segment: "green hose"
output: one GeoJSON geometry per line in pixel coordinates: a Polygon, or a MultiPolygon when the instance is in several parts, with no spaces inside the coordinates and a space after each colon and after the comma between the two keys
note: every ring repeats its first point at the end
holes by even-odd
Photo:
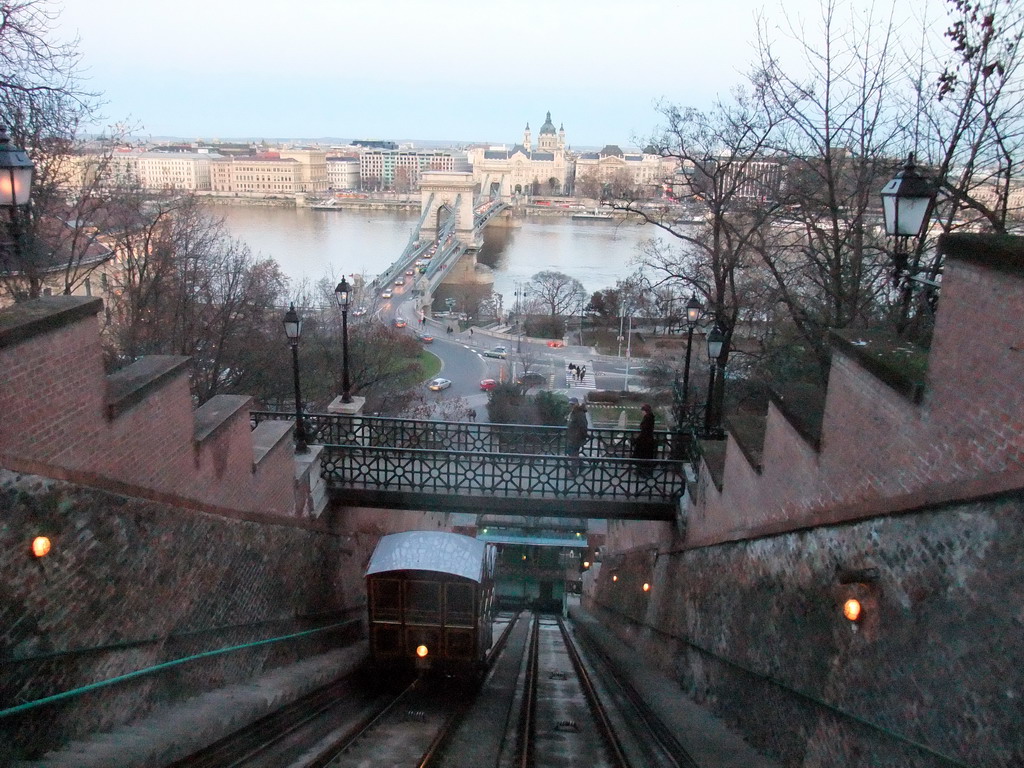
{"type": "Polygon", "coordinates": [[[144,676],[188,662],[239,650],[298,638],[351,625],[354,619],[320,628],[228,647],[192,655],[97,682],[8,708],[0,711],[0,719],[63,700],[75,697],[101,688],[144,676]]]}

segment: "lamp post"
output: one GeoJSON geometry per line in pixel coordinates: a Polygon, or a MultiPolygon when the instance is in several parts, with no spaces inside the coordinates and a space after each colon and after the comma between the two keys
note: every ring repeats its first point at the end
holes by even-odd
{"type": "Polygon", "coordinates": [[[305,429],[303,421],[298,356],[298,347],[301,334],[302,321],[292,302],[283,320],[286,335],[292,350],[296,414],[296,426],[295,431],[296,453],[304,453],[308,452],[305,429]]]}
{"type": "Polygon", "coordinates": [[[911,295],[910,280],[922,280],[917,277],[919,252],[915,247],[913,266],[908,265],[909,239],[921,236],[930,216],[937,194],[937,188],[933,182],[918,171],[911,152],[902,170],[882,188],[881,193],[884,223],[887,235],[895,238],[893,253],[894,269],[893,278],[895,287],[902,286],[901,304],[902,308],[901,318],[905,320],[908,314],[911,295]]]}
{"type": "Polygon", "coordinates": [[[707,335],[707,345],[708,355],[711,365],[708,393],[705,411],[705,418],[704,431],[706,437],[717,437],[719,432],[718,417],[715,399],[716,376],[718,367],[718,361],[721,355],[724,342],[724,335],[717,323],[707,335]]]}
{"type": "Polygon", "coordinates": [[[16,258],[20,257],[21,243],[21,213],[29,206],[34,167],[26,152],[19,148],[11,146],[9,137],[5,126],[0,125],[0,207],[9,209],[14,254],[16,258]]]}
{"type": "Polygon", "coordinates": [[[682,387],[679,381],[678,373],[676,373],[673,384],[676,420],[673,459],[682,460],[684,452],[684,434],[688,425],[692,424],[692,418],[689,406],[689,394],[688,396],[693,334],[701,315],[702,306],[694,294],[686,303],[687,345],[684,368],[682,387]]]}
{"type": "Polygon", "coordinates": [[[348,347],[347,315],[351,300],[350,286],[343,275],[335,290],[336,302],[342,313],[343,349],[342,396],[342,403],[351,403],[348,347]]]}
{"type": "Polygon", "coordinates": [[[687,347],[684,367],[683,390],[682,397],[684,410],[688,404],[688,393],[690,369],[693,334],[702,311],[702,305],[695,295],[692,295],[686,304],[687,340],[687,347]]]}

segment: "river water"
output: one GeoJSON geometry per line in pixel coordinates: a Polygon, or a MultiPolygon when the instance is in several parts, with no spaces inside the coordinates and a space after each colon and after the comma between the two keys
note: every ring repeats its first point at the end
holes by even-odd
{"type": "MultiPolygon", "coordinates": [[[[315,282],[324,276],[334,283],[344,274],[363,274],[372,277],[386,269],[402,252],[416,228],[418,211],[327,210],[265,206],[215,205],[210,211],[223,218],[230,234],[246,242],[256,254],[275,259],[292,282],[293,292],[301,281],[315,282]]],[[[487,226],[478,261],[493,270],[494,291],[512,297],[516,282],[526,282],[539,271],[550,270],[566,273],[582,282],[587,294],[608,288],[635,271],[634,260],[642,243],[652,238],[666,239],[659,229],[630,221],[574,220],[567,217],[530,217],[519,227],[487,226]]]]}

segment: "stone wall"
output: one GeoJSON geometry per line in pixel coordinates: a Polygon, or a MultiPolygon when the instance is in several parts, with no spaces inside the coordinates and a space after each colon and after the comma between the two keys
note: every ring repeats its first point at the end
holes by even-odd
{"type": "MultiPolygon", "coordinates": [[[[362,573],[377,537],[339,535],[316,523],[283,518],[271,523],[217,515],[32,476],[0,471],[0,703],[0,710],[193,654],[326,626],[352,618],[363,620],[365,608],[362,573]],[[42,533],[54,542],[51,553],[38,561],[29,554],[30,541],[42,533]]],[[[18,756],[45,751],[71,738],[133,719],[161,704],[235,682],[349,641],[346,635],[330,630],[299,640],[264,645],[185,664],[0,720],[0,765],[16,749],[18,756]]]]}
{"type": "Polygon", "coordinates": [[[759,749],[782,759],[786,766],[820,767],[983,765],[1005,767],[1024,765],[1024,672],[1020,664],[1024,650],[1024,493],[1018,491],[970,502],[931,507],[908,513],[678,551],[648,547],[606,555],[588,602],[597,616],[679,681],[682,691],[715,710],[759,749]],[[840,607],[851,595],[861,600],[865,614],[857,624],[844,619],[840,607]],[[876,568],[878,580],[842,584],[845,572],[876,568]],[[648,594],[640,589],[644,580],[654,585],[648,594]]]}

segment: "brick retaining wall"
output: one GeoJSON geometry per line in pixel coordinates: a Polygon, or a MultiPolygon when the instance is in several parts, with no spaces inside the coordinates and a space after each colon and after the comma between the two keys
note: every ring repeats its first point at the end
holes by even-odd
{"type": "MultiPolygon", "coordinates": [[[[32,476],[0,471],[0,614],[3,618],[0,640],[0,709],[203,651],[296,632],[363,615],[362,571],[377,536],[338,536],[315,524],[291,520],[271,523],[217,516],[32,476]],[[43,660],[9,662],[14,659],[159,637],[162,641],[124,649],[65,655],[43,660]],[[53,540],[52,554],[38,561],[29,555],[29,541],[40,532],[53,540]]],[[[0,742],[9,750],[40,752],[79,735],[130,720],[160,704],[254,676],[265,670],[323,651],[344,639],[333,632],[210,658],[0,720],[0,742]]],[[[0,747],[0,765],[9,756],[0,747]]]]}
{"type": "Polygon", "coordinates": [[[598,576],[592,609],[624,638],[677,678],[683,690],[737,726],[755,746],[793,766],[1015,766],[1024,765],[1024,673],[1019,662],[1024,656],[1024,493],[1014,492],[986,500],[668,553],[648,547],[606,557],[598,576]],[[879,580],[872,584],[840,585],[837,570],[877,568],[879,580]],[[861,598],[866,616],[855,628],[839,611],[848,596],[861,598]],[[951,763],[888,735],[887,730],[961,762],[951,763]],[[640,591],[643,580],[654,584],[650,594],[640,591]]]}

